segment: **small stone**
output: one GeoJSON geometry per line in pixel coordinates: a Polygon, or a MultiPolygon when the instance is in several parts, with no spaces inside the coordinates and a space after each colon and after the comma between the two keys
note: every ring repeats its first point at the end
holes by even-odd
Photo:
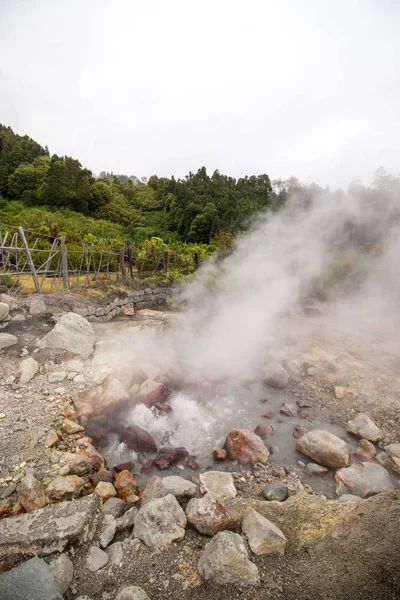
{"type": "Polygon", "coordinates": [[[85,480],[75,475],[70,476],[60,477],[55,478],[46,488],[46,494],[51,501],[56,501],[71,500],[78,497],[84,486],[85,480]]]}
{"type": "Polygon", "coordinates": [[[2,322],[7,319],[7,318],[9,315],[9,305],[3,302],[0,302],[0,322],[2,322]]]}
{"type": "MultiPolygon", "coordinates": [[[[87,442],[82,440],[78,440],[76,449],[76,453],[84,455],[89,457],[92,463],[93,470],[99,471],[104,468],[105,463],[104,459],[100,454],[91,444],[87,442]]],[[[99,479],[94,486],[100,481],[107,481],[107,479],[99,479]]],[[[112,473],[111,475],[111,482],[112,480],[112,473]]]]}
{"type": "Polygon", "coordinates": [[[18,486],[18,500],[27,512],[31,512],[44,507],[46,504],[46,497],[44,489],[40,481],[31,473],[27,473],[18,486]]]}
{"type": "Polygon", "coordinates": [[[47,435],[44,443],[46,448],[50,448],[54,446],[59,442],[59,438],[55,430],[53,429],[49,431],[48,435],[47,435]]]}
{"type": "Polygon", "coordinates": [[[341,386],[335,386],[334,389],[334,395],[336,399],[341,399],[344,397],[345,393],[345,388],[341,386]]]}
{"type": "Polygon", "coordinates": [[[328,468],[318,464],[314,463],[308,463],[306,469],[307,467],[307,472],[309,476],[321,476],[325,475],[329,473],[329,469],[328,468]]]}
{"type": "Polygon", "coordinates": [[[293,434],[292,434],[295,439],[298,439],[305,434],[309,432],[308,431],[305,427],[300,425],[296,425],[293,431],[293,434]]]}
{"type": "Polygon", "coordinates": [[[95,487],[101,482],[105,482],[110,483],[112,482],[114,478],[113,473],[107,470],[108,469],[101,468],[100,470],[96,472],[91,475],[91,481],[93,486],[95,487]]]}
{"type": "Polygon", "coordinates": [[[65,371],[62,371],[58,372],[49,373],[48,378],[49,383],[58,383],[64,381],[65,377],[66,379],[67,374],[65,371]]]}
{"type": "Polygon", "coordinates": [[[128,497],[136,493],[138,489],[137,483],[132,474],[129,471],[125,470],[117,474],[116,473],[114,485],[117,492],[120,497],[124,500],[128,497]]]}
{"type": "Polygon", "coordinates": [[[77,383],[85,383],[85,378],[83,374],[77,374],[73,379],[74,382],[77,383]]]}
{"type": "Polygon", "coordinates": [[[285,501],[288,497],[288,489],[287,485],[283,484],[269,484],[262,489],[262,494],[265,499],[269,501],[276,501],[281,502],[285,501]]]}
{"type": "Polygon", "coordinates": [[[142,540],[147,546],[154,547],[165,547],[173,541],[178,541],[183,539],[185,535],[185,529],[187,520],[184,512],[173,495],[171,494],[164,497],[152,500],[140,509],[135,518],[134,525],[134,536],[142,540]]]}
{"type": "Polygon", "coordinates": [[[67,555],[63,553],[58,558],[51,562],[50,568],[56,581],[61,594],[64,595],[68,590],[72,582],[74,573],[73,563],[72,562],[67,555]]]}
{"type": "MultiPolygon", "coordinates": [[[[107,503],[109,501],[113,499],[117,496],[117,492],[113,484],[109,482],[105,482],[101,481],[96,485],[94,492],[99,495],[100,498],[103,503],[107,503]]],[[[123,504],[125,504],[121,500],[117,500],[123,504]]]]}
{"type": "Polygon", "coordinates": [[[0,413],[0,419],[4,419],[6,417],[5,413],[0,413]]]}
{"type": "Polygon", "coordinates": [[[40,298],[33,298],[31,301],[29,309],[29,314],[32,315],[38,315],[44,313],[46,313],[47,309],[45,304],[43,300],[40,298]]]}
{"type": "Polygon", "coordinates": [[[235,584],[241,586],[257,585],[260,581],[258,570],[255,564],[249,560],[244,542],[238,534],[227,531],[218,532],[205,547],[201,555],[198,565],[198,572],[203,580],[222,585],[231,584],[235,584]]]}
{"type": "Polygon", "coordinates": [[[139,510],[135,507],[132,507],[126,511],[123,515],[116,519],[116,529],[118,532],[133,527],[135,518],[139,510]]]}
{"type": "Polygon", "coordinates": [[[61,427],[65,433],[70,434],[74,434],[79,433],[84,431],[83,427],[77,423],[67,418],[66,418],[61,422],[61,427]]]}
{"type": "Polygon", "coordinates": [[[227,459],[227,453],[225,449],[217,449],[215,450],[214,450],[212,455],[215,462],[216,461],[223,461],[227,459]]]}
{"type": "Polygon", "coordinates": [[[394,443],[387,445],[385,448],[386,453],[390,455],[392,457],[400,458],[400,443],[394,443]]]}
{"type": "Polygon", "coordinates": [[[24,385],[30,381],[36,374],[38,372],[39,366],[36,360],[30,357],[29,357],[20,362],[20,379],[19,381],[20,385],[24,385]]]}
{"type": "MultiPolygon", "coordinates": [[[[116,519],[122,516],[126,508],[126,504],[121,499],[114,497],[109,497],[104,503],[102,507],[104,514],[111,514],[116,519]]],[[[96,486],[95,493],[97,488],[99,486],[96,486]]],[[[115,494],[116,496],[116,492],[114,488],[115,494]]]]}
{"type": "Polygon", "coordinates": [[[296,403],[284,403],[280,411],[283,414],[290,417],[296,417],[299,411],[299,408],[296,403]]]}
{"type": "Polygon", "coordinates": [[[352,420],[348,422],[346,428],[348,432],[354,435],[368,440],[374,442],[381,440],[383,436],[382,432],[370,418],[367,414],[360,413],[352,420]]]}
{"type": "Polygon", "coordinates": [[[258,556],[269,554],[284,554],[285,547],[287,542],[286,538],[282,532],[277,526],[257,512],[253,508],[248,508],[244,514],[242,522],[242,531],[247,538],[250,546],[254,554],[258,556]]]}
{"type": "Polygon", "coordinates": [[[116,520],[113,516],[109,514],[105,514],[102,523],[100,527],[99,542],[101,547],[105,548],[109,545],[113,538],[116,532],[116,520]]]}
{"type": "Polygon", "coordinates": [[[124,585],[119,588],[115,597],[115,600],[150,600],[150,599],[146,592],[141,588],[136,586],[124,585]]]}
{"type": "Polygon", "coordinates": [[[109,559],[108,554],[99,548],[95,546],[91,546],[89,549],[86,560],[86,564],[88,569],[92,572],[96,572],[102,568],[108,563],[109,559]]]}
{"type": "Polygon", "coordinates": [[[147,482],[141,494],[142,502],[142,506],[153,499],[163,497],[169,494],[173,494],[179,501],[184,501],[194,496],[197,491],[197,486],[191,482],[178,476],[171,476],[162,478],[157,476],[152,476],[147,482]]]}
{"type": "Polygon", "coordinates": [[[115,565],[119,565],[122,563],[124,554],[123,551],[123,546],[122,542],[116,542],[106,547],[105,551],[109,557],[110,564],[115,565]]]}
{"type": "Polygon", "coordinates": [[[269,452],[260,437],[250,430],[240,429],[233,429],[227,436],[224,447],[226,449],[228,456],[231,460],[236,460],[241,464],[253,464],[257,462],[264,464],[267,463],[269,456],[269,452]]]}
{"type": "Polygon", "coordinates": [[[62,466],[66,465],[69,469],[69,473],[72,475],[76,475],[81,476],[87,475],[91,472],[92,468],[92,464],[90,458],[86,456],[75,453],[64,453],[60,459],[60,463],[62,466]]]}
{"type": "Polygon", "coordinates": [[[369,462],[369,461],[373,460],[376,455],[376,449],[372,443],[365,439],[361,439],[359,443],[355,452],[354,453],[355,455],[360,457],[365,461],[369,462]]]}
{"type": "Polygon", "coordinates": [[[340,502],[341,501],[357,501],[362,500],[361,497],[353,495],[354,494],[344,494],[339,497],[340,502]]]}
{"type": "Polygon", "coordinates": [[[380,465],[385,467],[390,458],[389,454],[383,451],[379,452],[378,452],[375,457],[376,460],[380,465]]]}
{"type": "Polygon", "coordinates": [[[190,500],[186,508],[186,515],[188,520],[200,533],[211,536],[223,530],[232,530],[237,531],[239,528],[239,518],[232,508],[231,508],[220,499],[216,497],[213,493],[209,492],[202,498],[194,498],[190,500]]]}
{"type": "Polygon", "coordinates": [[[393,470],[396,473],[400,475],[400,458],[396,457],[390,457],[388,461],[387,462],[387,466],[393,470]]]}
{"type": "Polygon", "coordinates": [[[18,341],[17,337],[11,334],[4,333],[0,333],[0,350],[2,350],[18,343],[18,341]]]}
{"type": "Polygon", "coordinates": [[[289,377],[288,378],[288,374],[282,366],[277,362],[270,362],[264,370],[264,383],[274,388],[284,388],[287,386],[289,377]]]}
{"type": "Polygon", "coordinates": [[[254,431],[254,433],[260,437],[261,439],[265,439],[270,436],[274,435],[275,429],[273,425],[263,423],[258,425],[257,426],[254,431]]]}
{"type": "Polygon", "coordinates": [[[210,492],[216,497],[220,499],[232,498],[236,497],[237,491],[233,479],[232,473],[219,471],[208,471],[199,475],[200,487],[200,492],[203,494],[210,492]]]}

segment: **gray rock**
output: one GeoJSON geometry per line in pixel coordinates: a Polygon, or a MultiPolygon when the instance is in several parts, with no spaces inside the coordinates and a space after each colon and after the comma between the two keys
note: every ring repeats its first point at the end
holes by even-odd
{"type": "Polygon", "coordinates": [[[287,542],[286,538],[281,530],[277,526],[257,512],[253,508],[248,508],[244,514],[242,522],[242,531],[247,538],[252,551],[258,556],[268,554],[284,554],[285,547],[287,542]]]}
{"type": "Polygon", "coordinates": [[[110,498],[103,504],[102,509],[105,514],[110,514],[116,519],[122,516],[126,509],[126,503],[121,500],[122,499],[116,498],[110,498]]]}
{"type": "Polygon", "coordinates": [[[58,371],[60,372],[55,372],[49,373],[48,378],[49,383],[58,383],[64,381],[65,377],[66,379],[67,373],[64,371],[58,371]]]}
{"type": "Polygon", "coordinates": [[[118,531],[122,531],[130,527],[133,527],[135,518],[138,513],[138,509],[135,507],[131,507],[130,509],[126,511],[123,515],[116,520],[116,530],[118,531]]]}
{"type": "Polygon", "coordinates": [[[163,547],[176,540],[182,540],[185,535],[185,529],[187,521],[185,514],[175,497],[171,494],[161,498],[152,500],[141,508],[135,518],[134,523],[134,536],[142,540],[147,546],[154,547],[163,547]]]}
{"type": "Polygon", "coordinates": [[[35,344],[41,348],[56,348],[63,349],[86,358],[91,354],[95,340],[95,335],[92,327],[86,319],[75,313],[69,313],[63,314],[52,330],[35,344]]]}
{"type": "Polygon", "coordinates": [[[228,472],[216,471],[208,471],[199,475],[200,486],[200,490],[202,494],[210,492],[218,498],[223,499],[236,497],[237,493],[234,483],[232,474],[228,472]]]}
{"type": "Polygon", "coordinates": [[[239,519],[235,511],[226,504],[221,499],[216,497],[212,492],[208,492],[203,498],[192,498],[189,502],[186,508],[186,515],[189,523],[193,525],[197,530],[206,535],[212,536],[223,530],[232,530],[237,531],[239,528],[239,519]]]}
{"type": "Polygon", "coordinates": [[[45,561],[36,556],[8,572],[0,574],[0,596],[1,600],[62,600],[62,596],[60,592],[55,578],[50,568],[45,561]]]}
{"type": "Polygon", "coordinates": [[[50,568],[57,583],[60,592],[63,596],[67,592],[72,582],[74,573],[74,569],[73,564],[69,557],[65,554],[61,554],[58,558],[51,562],[50,568]]]}
{"type": "Polygon", "coordinates": [[[299,412],[299,408],[297,404],[295,403],[284,403],[280,411],[283,414],[290,417],[296,417],[299,412]]]}
{"type": "Polygon", "coordinates": [[[21,372],[19,383],[22,385],[24,385],[30,381],[36,374],[38,372],[39,366],[36,360],[30,357],[29,357],[21,361],[20,366],[20,374],[21,372]]]}
{"type": "Polygon", "coordinates": [[[392,457],[400,458],[400,443],[394,443],[387,445],[385,448],[386,453],[392,457]]]}
{"type": "Polygon", "coordinates": [[[18,341],[17,337],[11,334],[4,333],[0,333],[0,350],[2,350],[18,343],[18,341]]]}
{"type": "Polygon", "coordinates": [[[108,554],[96,546],[90,546],[86,559],[86,563],[87,567],[91,572],[95,572],[99,570],[105,566],[109,562],[109,558],[108,554]]]}
{"type": "Polygon", "coordinates": [[[360,413],[352,420],[348,422],[346,428],[348,432],[354,435],[368,440],[374,442],[381,440],[383,437],[382,431],[378,428],[376,424],[372,421],[368,415],[360,413]]]}
{"type": "Polygon", "coordinates": [[[22,322],[26,320],[24,314],[18,314],[14,316],[13,316],[11,320],[14,322],[22,322]]]}
{"type": "Polygon", "coordinates": [[[47,309],[45,304],[43,300],[40,298],[33,298],[31,301],[30,305],[29,312],[31,315],[38,315],[44,313],[46,313],[47,309]]]}
{"type": "Polygon", "coordinates": [[[352,494],[344,494],[339,497],[340,502],[341,501],[357,501],[362,500],[360,497],[352,494]]]}
{"type": "Polygon", "coordinates": [[[70,475],[76,475],[81,476],[88,475],[92,470],[92,463],[89,457],[80,454],[74,453],[63,453],[63,454],[60,460],[60,464],[68,466],[70,475]]]}
{"type": "Polygon", "coordinates": [[[115,600],[150,600],[150,599],[146,592],[142,588],[135,586],[123,586],[118,589],[117,594],[115,597],[115,600]]]}
{"type": "Polygon", "coordinates": [[[311,458],[321,464],[328,467],[343,467],[348,465],[350,461],[349,449],[347,444],[338,437],[329,432],[319,430],[315,430],[306,433],[296,441],[296,449],[300,452],[311,458]]]}
{"type": "Polygon", "coordinates": [[[100,546],[105,549],[110,543],[114,537],[116,530],[116,522],[115,518],[110,514],[105,515],[100,529],[99,540],[100,546]]]}
{"type": "Polygon", "coordinates": [[[123,546],[122,542],[115,542],[107,547],[105,550],[109,557],[109,561],[111,565],[119,565],[122,563],[123,559],[124,552],[123,551],[123,546]]]}
{"type": "Polygon", "coordinates": [[[78,500],[49,505],[36,511],[11,518],[0,519],[0,568],[9,568],[24,557],[30,557],[34,554],[41,556],[47,556],[56,552],[62,552],[69,543],[83,543],[91,540],[94,534],[100,509],[100,499],[94,494],[78,500]]]}
{"type": "Polygon", "coordinates": [[[361,439],[354,453],[355,455],[360,457],[363,461],[369,462],[373,460],[377,452],[375,447],[372,443],[365,439],[361,439]]]}
{"type": "Polygon", "coordinates": [[[329,473],[329,469],[328,468],[318,464],[314,463],[308,463],[306,467],[308,475],[313,477],[317,476],[321,476],[325,475],[329,473]]]}
{"type": "Polygon", "coordinates": [[[288,486],[285,484],[270,484],[263,487],[262,494],[265,499],[269,501],[276,501],[281,502],[285,501],[288,497],[288,486]]]}
{"type": "Polygon", "coordinates": [[[264,382],[268,385],[275,388],[284,388],[287,386],[289,377],[285,369],[277,362],[271,362],[265,367],[264,372],[264,382]]]}
{"type": "Polygon", "coordinates": [[[345,486],[345,490],[349,493],[353,494],[362,498],[366,498],[383,491],[387,491],[393,489],[394,487],[385,468],[375,463],[364,462],[359,464],[354,464],[349,467],[338,470],[335,475],[335,486],[336,494],[341,489],[341,485],[345,486]]]}
{"type": "Polygon", "coordinates": [[[260,582],[258,570],[257,566],[248,559],[247,551],[244,543],[242,539],[238,534],[226,531],[221,531],[205,546],[198,564],[198,572],[203,580],[223,585],[228,584],[236,584],[242,586],[256,585],[260,582]]]}
{"type": "Polygon", "coordinates": [[[8,316],[9,314],[9,305],[5,303],[1,302],[0,303],[0,322],[4,321],[8,316]]]}
{"type": "Polygon", "coordinates": [[[178,501],[183,501],[194,496],[197,490],[197,486],[191,482],[179,476],[170,476],[162,478],[157,476],[152,476],[147,482],[141,497],[143,505],[156,498],[160,498],[170,494],[174,495],[178,501]]]}

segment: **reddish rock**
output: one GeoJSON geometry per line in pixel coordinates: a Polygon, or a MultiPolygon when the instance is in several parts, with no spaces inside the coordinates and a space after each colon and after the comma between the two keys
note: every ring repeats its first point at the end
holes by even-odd
{"type": "Polygon", "coordinates": [[[154,404],[154,408],[156,408],[159,414],[162,415],[168,415],[173,413],[173,410],[171,406],[167,404],[163,404],[163,403],[158,402],[154,404]]]}
{"type": "Polygon", "coordinates": [[[375,457],[377,452],[375,447],[372,443],[365,439],[361,439],[359,443],[355,452],[353,453],[357,456],[361,457],[364,461],[369,462],[375,457]]]}
{"type": "Polygon", "coordinates": [[[85,480],[75,475],[71,475],[63,477],[61,476],[54,479],[46,488],[46,493],[49,499],[54,502],[74,499],[78,497],[84,486],[85,480]]]}
{"type": "Polygon", "coordinates": [[[66,417],[61,423],[61,427],[64,432],[68,434],[72,434],[79,433],[84,431],[84,429],[82,426],[66,417]]]}
{"type": "Polygon", "coordinates": [[[157,446],[153,438],[148,432],[136,425],[129,425],[120,435],[120,441],[124,442],[129,448],[137,452],[157,452],[157,446]]]}
{"type": "Polygon", "coordinates": [[[387,462],[387,466],[391,468],[393,471],[399,475],[400,475],[400,458],[396,457],[390,457],[388,461],[387,462]]]}
{"type": "Polygon", "coordinates": [[[241,464],[252,464],[259,462],[263,464],[267,463],[269,456],[269,452],[259,436],[249,430],[239,429],[234,429],[227,436],[224,447],[230,460],[236,460],[241,464]]]}
{"type": "Polygon", "coordinates": [[[329,469],[328,468],[318,464],[312,463],[308,463],[307,466],[307,471],[308,475],[313,476],[321,476],[325,475],[329,473],[329,469]]]}
{"type": "Polygon", "coordinates": [[[105,460],[100,454],[90,443],[80,440],[78,440],[76,449],[76,453],[85,456],[89,457],[91,461],[93,469],[96,470],[102,469],[105,465],[105,460]]]}
{"type": "Polygon", "coordinates": [[[165,470],[169,468],[173,465],[183,460],[188,457],[189,453],[185,448],[176,448],[172,449],[162,450],[153,461],[153,463],[157,468],[161,470],[165,470]]]}
{"type": "Polygon", "coordinates": [[[308,431],[305,427],[300,425],[296,425],[294,429],[292,434],[295,439],[298,439],[305,434],[309,432],[308,431]]]}
{"type": "Polygon", "coordinates": [[[311,458],[324,466],[331,467],[343,467],[349,465],[350,461],[349,449],[347,444],[338,437],[329,432],[321,430],[315,430],[305,434],[296,441],[296,449],[300,452],[311,458]]]}
{"type": "Polygon", "coordinates": [[[357,415],[356,414],[355,418],[347,423],[347,431],[352,434],[358,437],[364,438],[372,442],[380,441],[383,437],[382,432],[370,418],[368,415],[361,413],[357,415]]]}
{"type": "Polygon", "coordinates": [[[216,461],[223,461],[227,459],[227,453],[225,449],[217,449],[215,450],[214,450],[212,455],[215,462],[216,461]]]}
{"type": "Polygon", "coordinates": [[[186,462],[186,466],[193,471],[199,469],[199,464],[194,460],[189,460],[187,461],[186,462]]]}
{"type": "Polygon", "coordinates": [[[168,395],[168,390],[164,384],[148,379],[141,384],[139,392],[139,396],[143,404],[145,404],[150,407],[155,405],[157,403],[163,403],[167,399],[168,395]]]}
{"type": "Polygon", "coordinates": [[[123,463],[121,463],[119,464],[114,466],[114,470],[117,474],[118,473],[124,470],[132,471],[134,469],[135,463],[132,461],[127,461],[123,463]]]}
{"type": "Polygon", "coordinates": [[[258,425],[257,426],[254,431],[254,433],[263,439],[273,435],[275,431],[275,429],[272,425],[263,423],[258,425]]]}
{"type": "Polygon", "coordinates": [[[335,474],[335,491],[338,496],[344,493],[350,493],[362,498],[366,498],[384,491],[388,491],[394,488],[386,469],[382,466],[374,463],[365,462],[353,465],[349,467],[337,470],[335,474]]]}
{"type": "Polygon", "coordinates": [[[33,473],[27,473],[18,486],[18,501],[28,513],[29,512],[42,508],[46,505],[46,498],[45,491],[40,481],[36,479],[33,473]]]}
{"type": "Polygon", "coordinates": [[[114,477],[112,472],[104,468],[102,468],[91,476],[92,485],[96,487],[98,483],[103,482],[112,482],[114,477]]]}
{"type": "Polygon", "coordinates": [[[148,460],[144,460],[141,464],[141,473],[142,473],[146,474],[151,472],[153,470],[154,466],[154,460],[152,459],[146,459],[148,460]]]}
{"type": "Polygon", "coordinates": [[[136,481],[130,472],[125,470],[117,474],[116,473],[114,486],[117,491],[120,498],[126,500],[130,495],[135,495],[138,490],[138,487],[136,481]]]}
{"type": "Polygon", "coordinates": [[[203,534],[212,536],[216,534],[220,531],[227,530],[237,531],[239,529],[240,519],[233,509],[221,500],[216,497],[211,493],[207,493],[203,498],[194,498],[189,501],[186,510],[186,515],[188,522],[192,524],[197,530],[203,534]]]}
{"type": "Polygon", "coordinates": [[[285,403],[282,407],[280,411],[283,414],[287,416],[293,417],[297,416],[298,412],[299,412],[299,408],[296,403],[285,403]]]}
{"type": "Polygon", "coordinates": [[[100,498],[102,502],[103,503],[104,503],[111,498],[115,498],[117,496],[117,492],[112,483],[108,482],[99,482],[96,487],[94,491],[100,498]]]}

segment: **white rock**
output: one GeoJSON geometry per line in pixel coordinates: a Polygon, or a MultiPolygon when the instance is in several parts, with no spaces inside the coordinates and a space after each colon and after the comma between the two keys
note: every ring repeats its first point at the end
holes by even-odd
{"type": "Polygon", "coordinates": [[[58,372],[49,373],[48,378],[49,383],[56,383],[64,381],[67,375],[65,371],[60,371],[58,372]]]}
{"type": "Polygon", "coordinates": [[[135,586],[121,586],[118,590],[114,600],[150,600],[150,599],[146,592],[142,588],[135,586]]]}
{"type": "Polygon", "coordinates": [[[173,541],[182,540],[185,535],[185,530],[187,522],[185,514],[175,497],[171,494],[164,497],[152,500],[141,508],[135,518],[134,523],[134,537],[141,539],[147,546],[154,547],[165,547],[173,541]]]}
{"type": "Polygon", "coordinates": [[[99,548],[95,546],[91,546],[89,549],[86,560],[87,567],[91,572],[95,572],[104,567],[108,563],[109,559],[108,554],[99,548]]]}
{"type": "Polygon", "coordinates": [[[50,564],[50,568],[56,581],[60,591],[62,595],[66,594],[72,582],[74,573],[73,563],[72,562],[67,555],[63,553],[50,564]]]}
{"type": "Polygon", "coordinates": [[[209,471],[199,475],[200,485],[200,490],[202,494],[210,492],[218,498],[223,499],[236,497],[237,493],[234,483],[232,474],[228,472],[216,471],[209,471]]]}
{"type": "Polygon", "coordinates": [[[38,372],[39,366],[36,360],[30,357],[29,357],[20,362],[20,374],[21,372],[19,383],[22,385],[24,385],[30,381],[36,374],[38,372]]]}
{"type": "Polygon", "coordinates": [[[105,549],[109,545],[113,538],[116,532],[116,519],[110,514],[105,514],[101,527],[99,539],[100,546],[105,549]]]}
{"type": "Polygon", "coordinates": [[[173,495],[180,501],[186,500],[194,496],[197,490],[197,486],[193,483],[179,476],[170,476],[162,478],[157,476],[152,476],[147,482],[141,496],[142,504],[143,505],[156,498],[162,498],[169,494],[173,495]]]}
{"type": "Polygon", "coordinates": [[[0,333],[0,350],[7,348],[18,343],[18,340],[16,336],[11,334],[4,333],[0,333]]]}
{"type": "Polygon", "coordinates": [[[281,530],[277,526],[257,512],[253,508],[248,508],[244,514],[242,522],[242,531],[247,538],[252,551],[258,556],[268,554],[284,554],[285,547],[287,542],[286,538],[281,530]]]}
{"type": "Polygon", "coordinates": [[[62,315],[52,330],[45,336],[41,340],[37,341],[36,345],[41,348],[56,348],[63,349],[86,358],[91,354],[95,340],[95,335],[92,326],[86,319],[75,313],[70,312],[62,315]]]}
{"type": "Polygon", "coordinates": [[[47,310],[46,306],[42,298],[33,298],[31,301],[30,305],[29,312],[32,315],[38,315],[46,312],[47,310]]]}
{"type": "Polygon", "coordinates": [[[0,303],[0,322],[4,321],[8,316],[9,314],[9,305],[5,303],[1,302],[0,303]]]}
{"type": "Polygon", "coordinates": [[[265,367],[264,372],[264,382],[268,385],[275,388],[284,388],[287,386],[289,377],[285,369],[277,362],[271,362],[265,367]]]}
{"type": "Polygon", "coordinates": [[[346,427],[348,432],[358,437],[366,439],[372,442],[376,442],[382,439],[383,437],[382,431],[378,428],[376,424],[372,421],[368,415],[361,413],[356,415],[354,419],[348,422],[346,427]]]}

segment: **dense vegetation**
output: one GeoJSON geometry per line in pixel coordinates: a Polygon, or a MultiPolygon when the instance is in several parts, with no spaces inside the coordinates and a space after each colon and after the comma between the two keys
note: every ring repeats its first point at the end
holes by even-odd
{"type": "Polygon", "coordinates": [[[116,237],[122,233],[139,242],[155,236],[162,238],[167,242],[176,241],[207,244],[221,232],[233,234],[244,228],[253,215],[261,210],[277,208],[285,199],[285,192],[274,193],[269,177],[265,175],[245,177],[238,180],[215,171],[210,177],[204,167],[182,179],[153,177],[147,181],[136,177],[103,172],[97,178],[76,159],[49,154],[47,147],[43,147],[27,136],[19,136],[8,127],[0,125],[0,207],[4,221],[10,221],[6,215],[15,216],[26,226],[33,227],[42,217],[44,226],[48,221],[57,222],[60,229],[78,230],[84,235],[90,232],[95,235],[116,237]],[[98,222],[77,217],[74,213],[90,217],[98,222]],[[43,207],[35,212],[31,207],[43,207]]]}

